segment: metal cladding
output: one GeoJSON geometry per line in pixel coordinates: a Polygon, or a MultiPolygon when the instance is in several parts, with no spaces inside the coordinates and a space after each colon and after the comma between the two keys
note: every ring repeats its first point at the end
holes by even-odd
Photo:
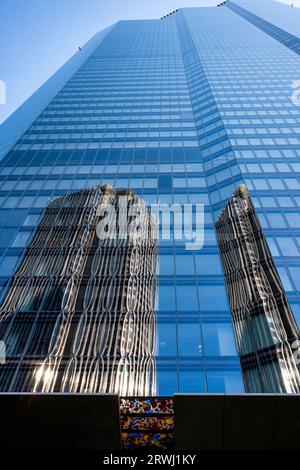
{"type": "Polygon", "coordinates": [[[242,185],[237,188],[231,198],[222,211],[215,224],[233,321],[238,349],[241,361],[246,391],[254,393],[261,392],[300,393],[300,377],[296,359],[295,348],[298,344],[300,333],[296,324],[283,287],[246,186],[242,185]]]}
{"type": "MultiPolygon", "coordinates": [[[[156,270],[157,250],[156,225],[144,201],[139,199],[129,190],[115,190],[109,185],[101,186],[60,197],[52,201],[45,210],[32,240],[19,267],[12,280],[0,310],[0,338],[4,340],[7,348],[7,360],[0,370],[0,390],[4,392],[44,392],[119,393],[124,396],[131,395],[154,395],[156,390],[155,369],[156,325],[155,305],[156,299],[156,270]],[[118,215],[121,195],[123,203],[122,210],[134,207],[138,214],[138,223],[124,236],[119,225],[113,212],[118,215]],[[113,229],[102,232],[107,235],[99,238],[98,229],[101,222],[104,227],[113,229]]],[[[137,220],[136,216],[130,215],[130,221],[137,220]]]]}

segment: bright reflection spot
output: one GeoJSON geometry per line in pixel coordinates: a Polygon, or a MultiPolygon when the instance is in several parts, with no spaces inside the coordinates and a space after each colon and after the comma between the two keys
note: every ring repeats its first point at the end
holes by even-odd
{"type": "Polygon", "coordinates": [[[36,370],[35,375],[36,383],[35,388],[35,390],[38,385],[43,385],[43,387],[47,386],[50,382],[53,376],[53,370],[49,367],[50,366],[46,367],[43,365],[36,370]]]}

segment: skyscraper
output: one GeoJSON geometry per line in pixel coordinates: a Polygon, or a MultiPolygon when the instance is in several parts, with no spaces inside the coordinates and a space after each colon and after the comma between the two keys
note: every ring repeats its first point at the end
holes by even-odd
{"type": "Polygon", "coordinates": [[[159,284],[157,316],[158,328],[156,363],[157,395],[171,395],[175,392],[243,392],[244,388],[214,228],[214,223],[237,187],[246,183],[290,305],[298,323],[300,319],[299,299],[300,247],[300,110],[295,92],[295,81],[300,80],[300,59],[298,54],[300,11],[274,1],[234,0],[218,7],[181,9],[158,20],[121,21],[95,37],[2,127],[0,141],[6,144],[1,163],[0,217],[2,229],[0,233],[2,300],[6,297],[8,283],[43,210],[53,198],[94,187],[97,183],[130,188],[148,204],[154,203],[205,204],[205,241],[202,250],[186,250],[186,240],[173,237],[159,240],[159,284]]]}

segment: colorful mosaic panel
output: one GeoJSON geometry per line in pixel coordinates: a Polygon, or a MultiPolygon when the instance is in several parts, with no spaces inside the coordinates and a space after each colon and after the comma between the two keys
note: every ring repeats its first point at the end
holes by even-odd
{"type": "Polygon", "coordinates": [[[131,448],[140,447],[156,447],[162,449],[169,449],[173,447],[174,443],[174,433],[155,433],[157,434],[149,433],[141,433],[135,432],[137,433],[122,433],[122,438],[123,448],[127,449],[131,448]]]}
{"type": "Polygon", "coordinates": [[[146,430],[159,431],[174,430],[174,416],[168,416],[160,418],[159,417],[137,416],[139,417],[125,416],[121,416],[121,426],[124,431],[129,429],[138,431],[142,430],[142,431],[146,430]]]}
{"type": "Polygon", "coordinates": [[[170,398],[143,398],[139,399],[123,398],[120,404],[121,420],[122,438],[123,448],[146,447],[155,447],[163,449],[171,449],[174,445],[174,400],[170,398]]]}
{"type": "Polygon", "coordinates": [[[138,400],[134,399],[122,398],[120,404],[121,414],[136,414],[140,413],[166,414],[174,414],[174,400],[170,398],[163,398],[165,399],[157,398],[148,398],[138,400]]]}

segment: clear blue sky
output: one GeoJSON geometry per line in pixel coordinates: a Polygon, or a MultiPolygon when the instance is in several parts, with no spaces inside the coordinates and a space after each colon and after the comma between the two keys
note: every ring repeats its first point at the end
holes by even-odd
{"type": "MultiPolygon", "coordinates": [[[[218,0],[0,0],[0,79],[6,83],[7,96],[5,105],[0,105],[0,124],[5,119],[46,80],[77,51],[78,47],[86,43],[90,37],[100,30],[121,19],[159,18],[169,12],[181,7],[209,6],[217,4],[218,0]]],[[[286,0],[287,4],[292,0],[286,0]]]]}

